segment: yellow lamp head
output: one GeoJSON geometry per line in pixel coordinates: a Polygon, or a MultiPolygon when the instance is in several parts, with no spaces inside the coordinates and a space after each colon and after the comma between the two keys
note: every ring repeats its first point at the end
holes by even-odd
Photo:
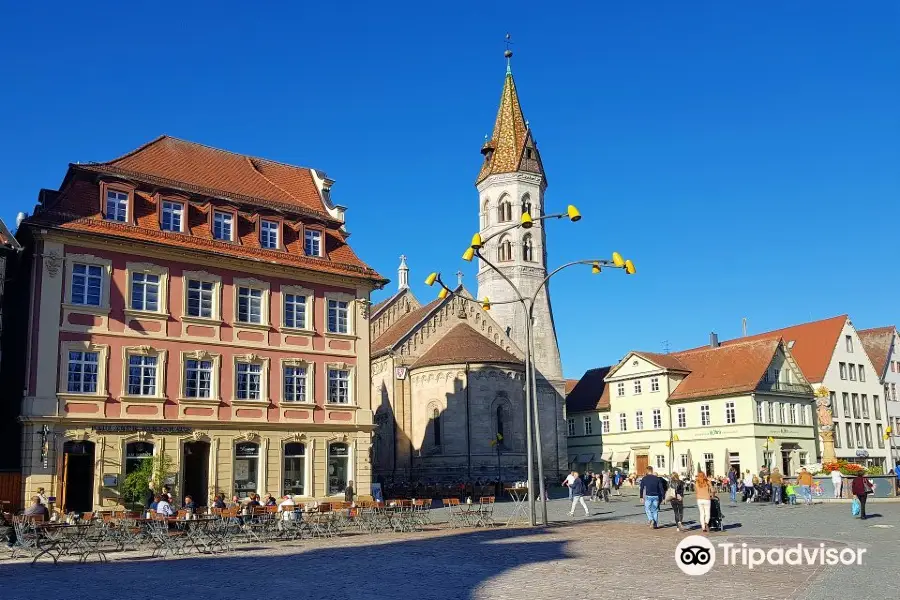
{"type": "Polygon", "coordinates": [[[483,247],[482,239],[480,233],[477,233],[473,235],[470,246],[473,249],[479,249],[483,247]]]}
{"type": "Polygon", "coordinates": [[[523,212],[521,219],[521,223],[522,227],[526,229],[530,229],[533,225],[533,220],[528,212],[523,212]]]}
{"type": "Polygon", "coordinates": [[[613,252],[612,256],[612,260],[615,266],[621,268],[625,266],[625,262],[621,255],[617,252],[613,252]]]}
{"type": "Polygon", "coordinates": [[[568,216],[572,222],[578,222],[581,218],[580,212],[578,210],[574,205],[568,205],[567,212],[568,216]]]}
{"type": "Polygon", "coordinates": [[[443,299],[447,297],[448,293],[449,293],[447,288],[442,287],[438,295],[438,299],[443,299]]]}
{"type": "Polygon", "coordinates": [[[625,261],[625,270],[626,274],[630,275],[634,275],[636,272],[633,262],[630,259],[625,261]]]}
{"type": "Polygon", "coordinates": [[[435,283],[439,275],[437,272],[433,272],[425,279],[425,284],[430,287],[431,286],[435,283]]]}
{"type": "Polygon", "coordinates": [[[672,446],[670,441],[666,441],[668,442],[665,442],[665,446],[668,447],[672,446]]]}
{"type": "Polygon", "coordinates": [[[890,435],[892,432],[892,427],[888,426],[885,430],[886,434],[890,435]]]}
{"type": "Polygon", "coordinates": [[[594,262],[592,266],[592,274],[597,274],[601,273],[601,267],[599,263],[598,262],[594,262]]]}
{"type": "Polygon", "coordinates": [[[775,438],[770,436],[770,437],[767,438],[767,442],[771,443],[775,441],[775,438]]]}
{"type": "Polygon", "coordinates": [[[473,259],[475,251],[473,247],[469,247],[464,253],[462,256],[463,260],[468,261],[466,262],[471,262],[473,259]]]}
{"type": "Polygon", "coordinates": [[[482,307],[485,311],[489,311],[491,307],[491,305],[488,297],[485,297],[482,303],[482,307]]]}

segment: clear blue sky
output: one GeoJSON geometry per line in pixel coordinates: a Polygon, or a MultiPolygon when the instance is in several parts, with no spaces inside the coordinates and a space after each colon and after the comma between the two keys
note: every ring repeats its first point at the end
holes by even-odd
{"type": "MultiPolygon", "coordinates": [[[[41,187],[58,187],[69,162],[110,159],[164,133],[228,149],[322,169],[335,179],[334,199],[347,206],[353,246],[365,260],[394,280],[399,254],[408,254],[415,292],[426,302],[434,292],[420,283],[430,269],[453,273],[463,264],[460,255],[479,220],[474,180],[480,165],[479,147],[493,124],[504,74],[503,35],[510,30],[515,42],[514,72],[525,114],[535,133],[549,179],[547,209],[576,203],[585,215],[581,223],[553,223],[549,229],[550,264],[619,251],[636,261],[639,277],[571,271],[554,280],[552,296],[566,375],[577,378],[586,368],[615,362],[630,349],[661,351],[665,339],[673,350],[705,343],[712,329],[725,338],[739,335],[742,316],[753,332],[848,312],[860,328],[900,322],[900,4],[892,0],[861,2],[649,2],[611,3],[481,2],[429,3],[289,3],[262,11],[245,2],[192,3],[68,2],[15,3],[6,7],[0,26],[0,160],[5,167],[0,216],[10,223],[18,210],[31,210],[41,187]]],[[[466,281],[474,289],[474,273],[468,267],[466,281]]]]}

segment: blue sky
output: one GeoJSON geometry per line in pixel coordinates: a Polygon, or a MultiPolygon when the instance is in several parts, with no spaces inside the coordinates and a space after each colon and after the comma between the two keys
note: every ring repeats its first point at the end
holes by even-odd
{"type": "MultiPolygon", "coordinates": [[[[505,69],[503,35],[510,30],[515,44],[514,71],[524,111],[536,135],[548,177],[547,210],[574,202],[585,216],[578,224],[559,222],[548,226],[550,265],[619,251],[636,261],[639,276],[572,270],[553,280],[552,297],[566,376],[577,377],[587,368],[615,362],[630,349],[675,350],[705,343],[711,330],[726,338],[739,336],[742,316],[753,332],[847,312],[859,328],[897,323],[900,277],[900,4],[889,0],[865,2],[701,2],[579,3],[553,10],[545,2],[482,2],[430,3],[289,3],[262,12],[245,3],[29,3],[6,7],[0,27],[0,157],[5,171],[0,216],[11,223],[19,210],[31,211],[40,187],[58,187],[69,162],[110,159],[164,133],[232,150],[323,169],[336,180],[334,198],[347,207],[351,241],[360,256],[394,280],[400,253],[408,255],[415,292],[426,302],[434,292],[420,283],[430,269],[455,272],[468,239],[478,225],[478,199],[473,185],[480,163],[479,147],[493,125],[505,69]]],[[[464,281],[476,287],[471,266],[464,281]]]]}

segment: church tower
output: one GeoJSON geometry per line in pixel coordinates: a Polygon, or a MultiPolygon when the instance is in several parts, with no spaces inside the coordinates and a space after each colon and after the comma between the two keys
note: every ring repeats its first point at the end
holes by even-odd
{"type": "MultiPolygon", "coordinates": [[[[483,239],[520,220],[524,211],[536,218],[544,214],[544,195],[547,185],[539,151],[528,122],[524,119],[509,61],[512,53],[507,51],[508,64],[498,111],[492,135],[482,148],[484,160],[476,181],[479,196],[480,232],[483,239]]],[[[481,252],[508,277],[527,298],[531,297],[547,275],[546,236],[542,222],[536,221],[531,229],[518,228],[492,239],[481,252]]],[[[538,296],[534,309],[534,331],[535,363],[538,373],[556,388],[564,380],[551,307],[549,289],[545,286],[538,296]]],[[[520,348],[525,349],[525,314],[520,304],[504,304],[490,307],[493,318],[508,330],[510,336],[520,348]]],[[[515,295],[505,280],[479,260],[478,283],[478,297],[495,301],[512,299],[515,295]]]]}

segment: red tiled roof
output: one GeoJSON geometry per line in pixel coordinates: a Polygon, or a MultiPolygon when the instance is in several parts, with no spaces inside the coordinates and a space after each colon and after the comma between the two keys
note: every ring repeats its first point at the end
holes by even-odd
{"type": "Polygon", "coordinates": [[[445,300],[437,299],[426,305],[411,311],[399,319],[377,338],[373,340],[371,349],[372,355],[389,349],[408,333],[435,308],[445,300]]]}
{"type": "Polygon", "coordinates": [[[605,367],[588,370],[576,384],[572,390],[568,391],[565,401],[567,414],[592,411],[608,411],[610,406],[609,397],[609,387],[604,380],[613,367],[605,367]]]}
{"type": "Polygon", "coordinates": [[[579,382],[579,380],[575,379],[567,379],[565,382],[565,391],[566,397],[572,391],[579,382]]]}
{"type": "Polygon", "coordinates": [[[266,159],[243,155],[164,135],[112,161],[80,165],[83,169],[142,178],[150,176],[197,188],[189,191],[206,192],[227,197],[231,195],[276,203],[313,212],[330,219],[309,168],[293,166],[266,159]]]}
{"type": "Polygon", "coordinates": [[[440,365],[470,363],[501,363],[521,365],[522,361],[497,345],[465,323],[458,323],[413,364],[412,368],[440,365]]]}
{"type": "Polygon", "coordinates": [[[665,369],[677,371],[684,371],[688,370],[683,363],[682,364],[674,354],[666,354],[646,352],[640,351],[634,353],[653,363],[665,369]]]}
{"type": "Polygon", "coordinates": [[[878,372],[879,377],[882,377],[888,366],[888,358],[896,329],[895,325],[886,327],[874,328],[865,330],[861,330],[857,332],[867,354],[878,372]]]}
{"type": "Polygon", "coordinates": [[[755,390],[772,361],[781,341],[779,337],[738,342],[714,348],[710,347],[697,349],[676,353],[676,357],[690,373],[682,380],[668,398],[674,401],[703,397],[748,392],[755,390]]]}
{"type": "Polygon", "coordinates": [[[365,279],[382,286],[387,281],[358,257],[348,244],[346,235],[338,223],[328,216],[320,198],[313,204],[313,194],[318,195],[310,170],[234,154],[164,136],[114,161],[89,165],[71,165],[61,192],[41,190],[42,204],[24,224],[167,245],[178,248],[365,279]],[[103,220],[101,212],[100,186],[96,174],[112,173],[123,177],[127,174],[128,179],[139,185],[133,196],[133,224],[103,220]],[[185,204],[184,233],[161,231],[153,192],[157,186],[191,192],[190,201],[185,204]],[[209,223],[209,210],[234,199],[235,194],[257,194],[236,198],[242,206],[237,216],[234,243],[212,239],[209,223]],[[260,215],[284,217],[281,240],[284,250],[273,250],[260,247],[256,221],[260,215]],[[323,257],[306,256],[303,249],[303,226],[325,223],[323,257]]]}
{"type": "Polygon", "coordinates": [[[723,342],[722,346],[763,339],[772,339],[783,338],[807,380],[811,383],[819,383],[823,380],[844,326],[848,318],[846,314],[826,319],[797,325],[781,329],[723,342]],[[790,347],[790,341],[795,343],[790,347]]]}

